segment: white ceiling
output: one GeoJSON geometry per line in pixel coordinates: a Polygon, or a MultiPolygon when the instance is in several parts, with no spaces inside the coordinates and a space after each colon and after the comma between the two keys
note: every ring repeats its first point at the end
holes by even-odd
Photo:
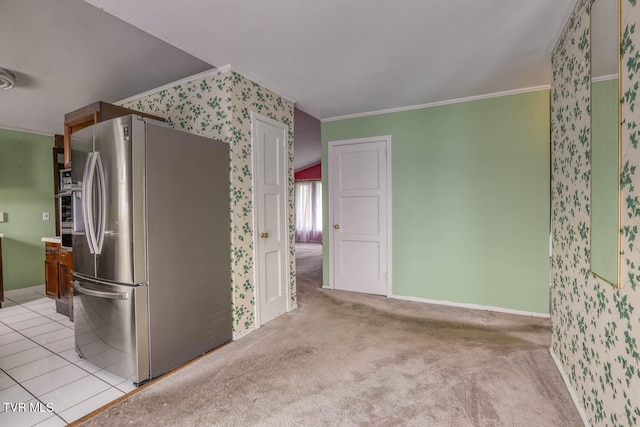
{"type": "Polygon", "coordinates": [[[218,65],[226,65],[297,102],[297,106],[313,116],[322,119],[546,85],[550,83],[550,52],[576,0],[313,0],[182,0],[178,1],[136,0],[55,0],[2,0],[0,18],[0,66],[16,73],[19,87],[0,93],[0,126],[49,133],[62,133],[63,114],[97,100],[114,102],[218,65]],[[98,10],[89,2],[131,25],[98,10]]]}
{"type": "Polygon", "coordinates": [[[48,134],[63,133],[64,114],[99,100],[113,102],[211,68],[212,66],[80,0],[0,0],[0,66],[16,74],[17,85],[14,89],[0,92],[0,127],[48,134]]]}
{"type": "Polygon", "coordinates": [[[321,161],[321,122],[317,119],[298,109],[294,110],[294,170],[297,171],[316,164],[321,161]]]}
{"type": "Polygon", "coordinates": [[[500,92],[550,84],[550,52],[576,0],[321,0],[311,1],[289,0],[187,0],[158,2],[154,0],[87,0],[92,4],[212,64],[230,64],[240,72],[296,101],[299,108],[320,119],[500,92]]]}

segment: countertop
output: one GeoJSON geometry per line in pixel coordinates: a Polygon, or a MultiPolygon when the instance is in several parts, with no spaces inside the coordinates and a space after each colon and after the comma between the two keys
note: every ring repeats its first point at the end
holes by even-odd
{"type": "Polygon", "coordinates": [[[53,243],[57,243],[60,244],[61,242],[61,237],[57,236],[53,237],[42,237],[41,240],[43,242],[53,243]]]}

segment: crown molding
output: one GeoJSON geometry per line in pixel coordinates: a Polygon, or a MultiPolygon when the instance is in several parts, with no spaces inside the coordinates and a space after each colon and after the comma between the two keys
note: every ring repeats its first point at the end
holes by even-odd
{"type": "Polygon", "coordinates": [[[549,85],[542,85],[533,87],[519,89],[480,95],[468,97],[435,102],[410,106],[374,111],[334,117],[323,119],[320,122],[328,122],[376,115],[414,110],[441,106],[472,101],[499,97],[525,93],[544,90],[548,90],[552,87],[549,85]]]}
{"type": "Polygon", "coordinates": [[[614,80],[618,78],[618,75],[616,74],[612,74],[610,75],[606,75],[593,78],[590,80],[594,83],[605,81],[614,80]]]}
{"type": "Polygon", "coordinates": [[[17,132],[27,133],[39,135],[49,137],[53,137],[56,135],[53,133],[47,132],[29,129],[17,127],[6,125],[0,124],[0,129],[5,130],[17,132]]]}
{"type": "Polygon", "coordinates": [[[255,83],[279,96],[288,100],[295,104],[295,100],[281,91],[270,86],[263,81],[243,71],[237,67],[228,64],[223,66],[204,71],[200,73],[183,78],[156,88],[137,94],[116,102],[113,104],[121,105],[159,92],[197,79],[224,73],[229,71],[233,71],[239,74],[255,83]]]}
{"type": "Polygon", "coordinates": [[[197,79],[206,77],[211,76],[222,73],[230,70],[230,65],[225,65],[227,66],[213,68],[169,83],[129,97],[119,101],[113,103],[117,105],[120,105],[157,93],[163,90],[169,89],[178,85],[184,84],[197,79]]]}

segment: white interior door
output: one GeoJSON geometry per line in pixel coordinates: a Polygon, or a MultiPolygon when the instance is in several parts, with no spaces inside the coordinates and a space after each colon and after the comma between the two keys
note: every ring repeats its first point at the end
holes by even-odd
{"type": "Polygon", "coordinates": [[[256,314],[258,327],[289,310],[289,242],[287,221],[289,216],[287,198],[287,126],[253,112],[252,113],[252,139],[254,158],[254,173],[253,177],[254,191],[254,254],[256,277],[256,299],[257,305],[256,314]]]}
{"type": "Polygon", "coordinates": [[[333,287],[337,289],[383,295],[390,295],[390,172],[390,136],[346,141],[329,142],[329,183],[331,251],[331,276],[333,280],[333,287]]]}

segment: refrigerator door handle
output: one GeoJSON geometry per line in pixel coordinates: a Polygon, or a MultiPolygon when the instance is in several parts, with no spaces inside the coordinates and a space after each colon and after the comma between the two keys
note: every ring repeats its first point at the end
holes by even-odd
{"type": "Polygon", "coordinates": [[[90,254],[96,254],[95,235],[95,230],[93,220],[93,183],[96,161],[95,152],[90,152],[88,155],[83,176],[82,190],[83,196],[82,200],[83,206],[83,216],[85,227],[87,241],[90,254]]]}
{"type": "Polygon", "coordinates": [[[81,189],[72,191],[73,227],[73,232],[79,232],[86,233],[84,223],[84,207],[82,199],[83,199],[81,189]],[[79,214],[82,213],[82,215],[79,214]]]}
{"type": "Polygon", "coordinates": [[[128,299],[128,294],[125,292],[118,292],[114,293],[110,292],[98,291],[84,287],[77,281],[74,281],[73,284],[74,289],[79,292],[87,295],[96,297],[109,299],[124,300],[128,299]]]}
{"type": "Polygon", "coordinates": [[[106,189],[106,180],[103,166],[99,152],[95,152],[95,169],[97,173],[96,177],[98,185],[97,189],[98,191],[98,223],[94,235],[96,239],[94,242],[95,244],[95,253],[100,255],[103,245],[106,226],[106,220],[107,214],[106,210],[107,206],[106,189]]]}

